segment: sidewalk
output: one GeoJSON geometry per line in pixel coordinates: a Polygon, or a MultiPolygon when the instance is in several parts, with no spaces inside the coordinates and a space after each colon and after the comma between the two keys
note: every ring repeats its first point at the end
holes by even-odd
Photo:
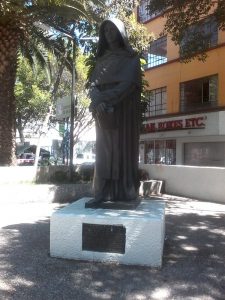
{"type": "Polygon", "coordinates": [[[193,299],[200,300],[225,299],[225,204],[219,204],[165,195],[166,207],[166,236],[163,259],[163,265],[161,269],[141,267],[84,262],[51,258],[49,254],[49,217],[55,209],[60,208],[60,204],[44,203],[18,203],[15,199],[8,202],[0,200],[0,300],[73,300],[101,300],[106,299],[125,300],[166,299],[170,300],[193,299]]]}

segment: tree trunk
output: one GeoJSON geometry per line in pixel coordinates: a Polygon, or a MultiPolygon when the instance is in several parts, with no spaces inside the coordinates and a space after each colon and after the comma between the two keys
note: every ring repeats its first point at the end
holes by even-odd
{"type": "Polygon", "coordinates": [[[1,45],[0,50],[0,166],[5,166],[14,165],[16,162],[15,150],[16,146],[15,114],[16,108],[14,92],[14,88],[16,76],[17,59],[17,55],[18,41],[19,37],[11,27],[7,26],[0,25],[0,33],[1,31],[0,41],[1,45]]]}
{"type": "Polygon", "coordinates": [[[37,172],[38,162],[41,145],[41,139],[43,135],[47,133],[47,129],[49,120],[52,113],[53,106],[55,102],[55,98],[60,82],[61,77],[65,66],[65,57],[64,57],[60,66],[58,72],[55,83],[54,84],[52,87],[51,95],[52,101],[51,105],[49,106],[49,110],[46,116],[45,117],[42,128],[41,129],[40,136],[39,136],[37,145],[35,157],[35,161],[34,165],[36,177],[37,177],[37,172]]]}
{"type": "Polygon", "coordinates": [[[24,130],[23,125],[22,127],[22,122],[20,114],[17,119],[17,125],[16,123],[20,139],[20,141],[23,145],[25,143],[24,130]]]}

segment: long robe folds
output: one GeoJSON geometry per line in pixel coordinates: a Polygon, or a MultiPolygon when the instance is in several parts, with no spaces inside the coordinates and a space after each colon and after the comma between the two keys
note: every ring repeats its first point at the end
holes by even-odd
{"type": "MultiPolygon", "coordinates": [[[[130,48],[125,39],[124,48],[113,51],[106,50],[102,56],[98,58],[96,65],[91,77],[91,81],[90,96],[92,101],[89,109],[93,112],[96,123],[96,160],[94,182],[95,199],[101,201],[128,201],[135,200],[138,195],[139,182],[138,173],[139,140],[140,104],[140,95],[141,81],[140,62],[139,58],[130,48]],[[105,103],[105,110],[103,114],[99,115],[95,114],[95,108],[101,103],[105,103]]],[[[123,38],[124,33],[120,34],[123,38]]]]}

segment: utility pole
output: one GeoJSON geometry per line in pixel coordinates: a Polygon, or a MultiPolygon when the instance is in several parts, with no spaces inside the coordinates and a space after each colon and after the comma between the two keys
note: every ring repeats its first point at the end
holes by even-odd
{"type": "Polygon", "coordinates": [[[72,181],[73,175],[73,165],[74,147],[74,135],[73,137],[74,130],[74,126],[75,108],[75,78],[76,80],[75,75],[75,43],[74,36],[72,36],[72,47],[73,45],[72,53],[73,51],[72,60],[72,79],[71,98],[71,107],[70,126],[70,161],[69,165],[70,173],[70,181],[72,181]]]}

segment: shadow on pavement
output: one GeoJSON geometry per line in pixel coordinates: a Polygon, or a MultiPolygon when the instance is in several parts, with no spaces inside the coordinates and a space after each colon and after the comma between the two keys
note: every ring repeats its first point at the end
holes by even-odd
{"type": "Polygon", "coordinates": [[[33,299],[50,300],[91,299],[95,300],[108,299],[137,299],[141,300],[146,299],[209,299],[224,299],[225,291],[225,273],[224,269],[225,259],[225,225],[224,221],[225,211],[204,209],[204,204],[198,209],[199,201],[186,202],[169,199],[167,203],[166,224],[166,237],[164,249],[163,264],[161,269],[142,267],[95,263],[68,260],[52,258],[49,255],[49,220],[41,221],[31,224],[26,223],[7,226],[0,231],[0,255],[1,259],[0,272],[0,299],[13,299],[18,300],[33,299]]]}

